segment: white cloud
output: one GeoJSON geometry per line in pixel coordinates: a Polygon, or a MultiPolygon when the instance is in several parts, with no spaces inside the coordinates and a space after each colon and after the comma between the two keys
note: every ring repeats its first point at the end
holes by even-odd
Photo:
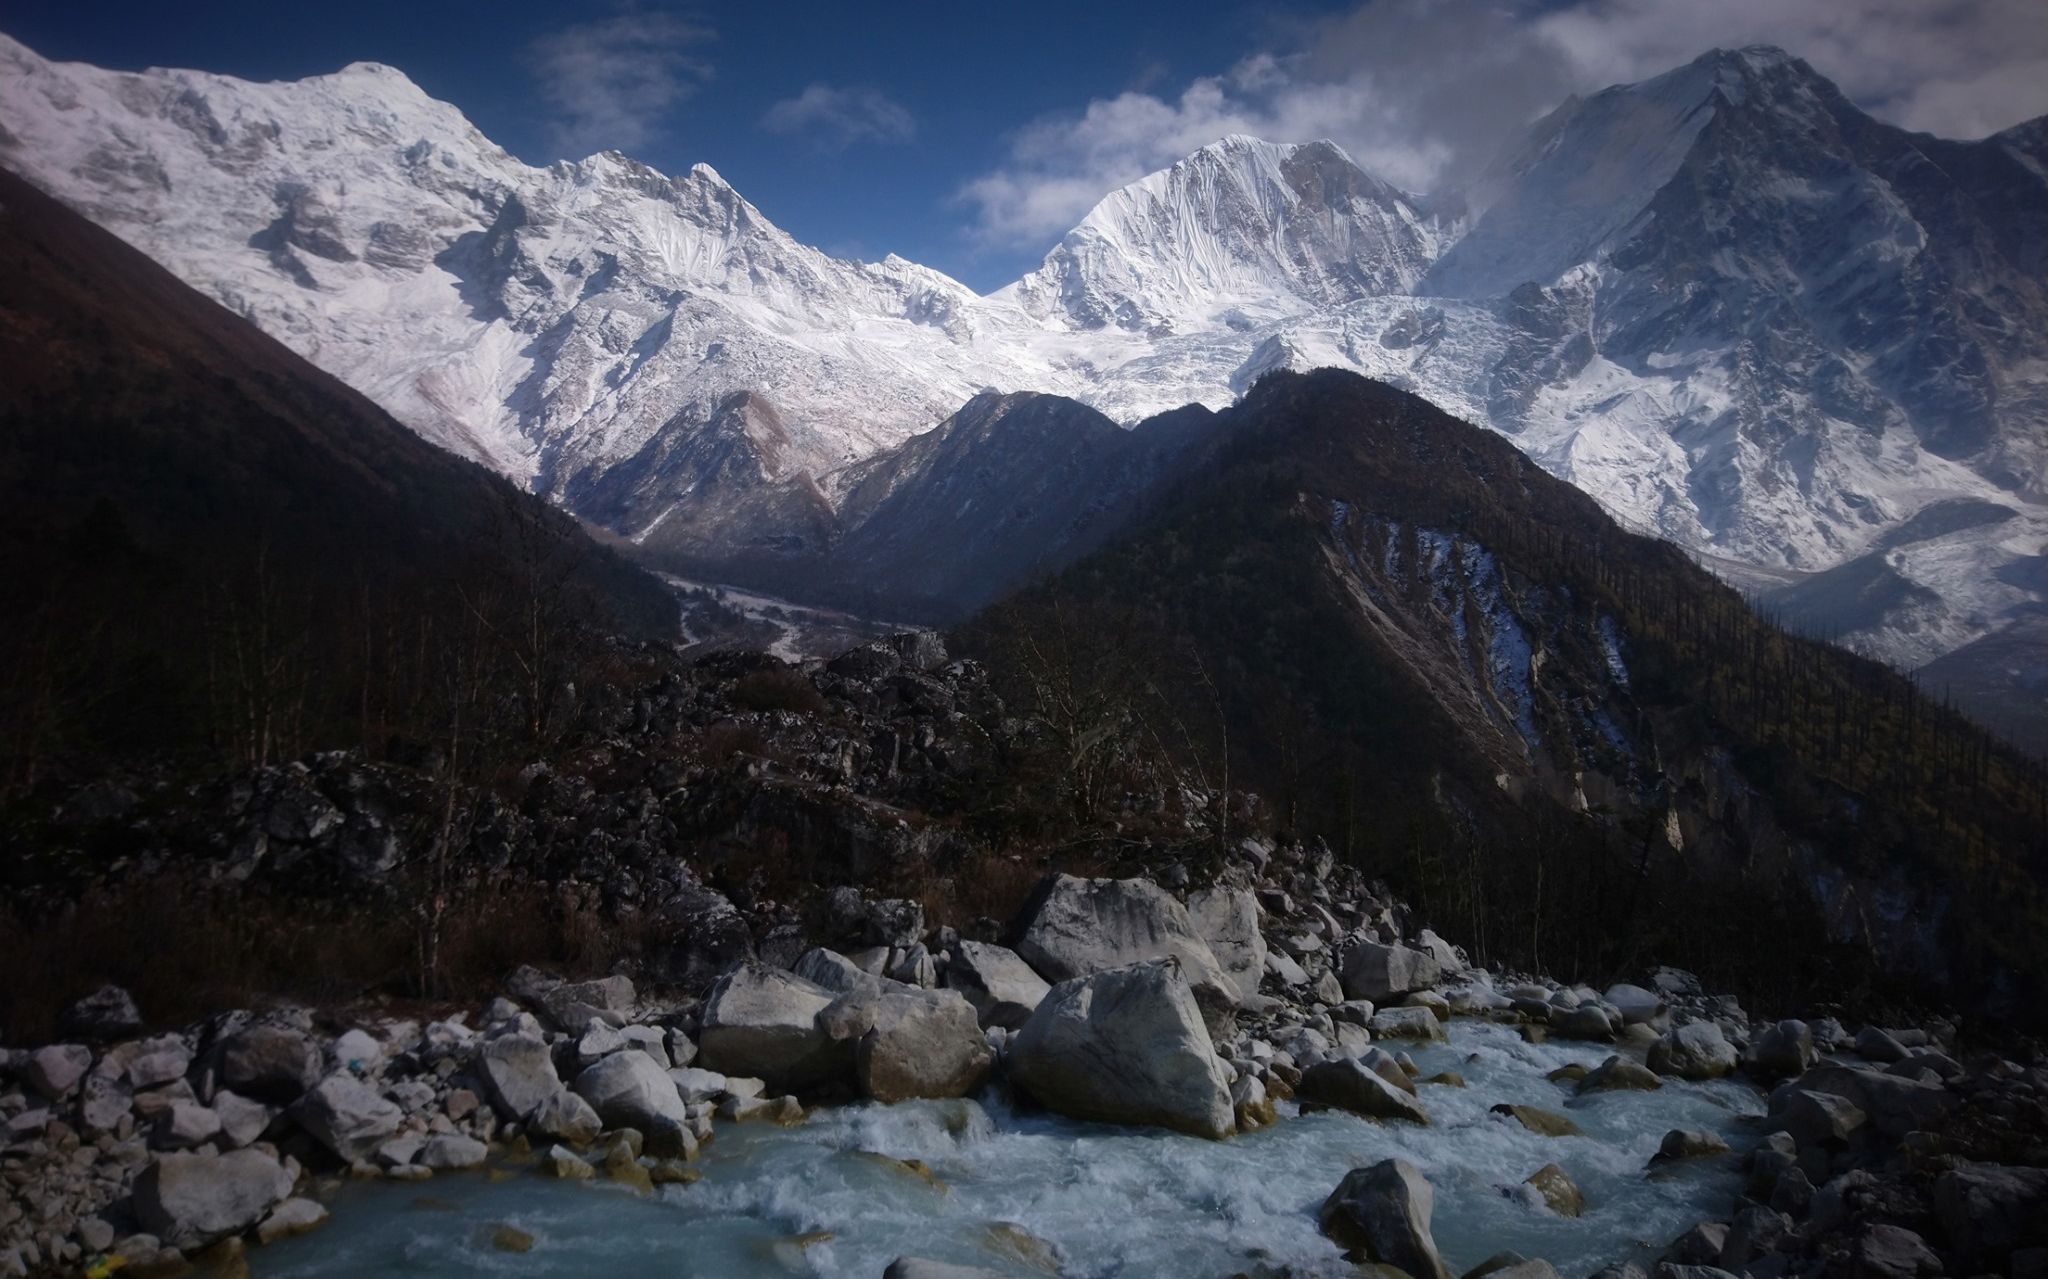
{"type": "Polygon", "coordinates": [[[715,37],[711,29],[671,15],[627,10],[608,18],[577,24],[540,36],[528,47],[527,60],[542,99],[557,115],[549,124],[550,139],[558,153],[579,158],[599,149],[630,150],[654,137],[669,112],[712,76],[712,67],[692,50],[715,37]]]}
{"type": "Polygon", "coordinates": [[[1231,132],[1244,132],[1282,142],[1332,138],[1369,170],[1401,187],[1422,191],[1453,185],[1490,159],[1505,140],[1567,96],[1663,72],[1713,48],[1775,43],[1806,59],[1870,111],[1903,126],[1955,137],[1977,137],[2048,111],[2048,28],[2036,0],[1593,0],[1540,11],[1525,0],[1370,0],[1347,14],[1298,29],[1282,47],[1251,55],[1224,73],[1196,78],[1176,95],[1131,92],[1093,101],[1083,111],[1038,119],[1011,136],[1001,164],[962,187],[960,198],[975,209],[974,234],[986,244],[1012,248],[1041,245],[1074,225],[1101,196],[1231,132]]]}
{"type": "Polygon", "coordinates": [[[913,136],[917,125],[910,111],[872,86],[840,87],[814,82],[794,97],[776,102],[763,116],[760,126],[773,132],[805,136],[824,148],[840,148],[862,140],[887,142],[905,140],[913,136]]]}

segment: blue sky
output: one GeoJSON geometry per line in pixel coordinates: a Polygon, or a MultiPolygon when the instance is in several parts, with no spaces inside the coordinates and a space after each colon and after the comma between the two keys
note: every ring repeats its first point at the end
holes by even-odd
{"type": "Polygon", "coordinates": [[[520,0],[371,0],[342,7],[228,3],[56,3],[16,0],[0,27],[45,55],[127,69],[172,64],[266,80],[322,73],[359,59],[389,63],[464,111],[487,135],[534,163],[612,146],[669,172],[707,161],[793,235],[844,256],[878,257],[892,250],[988,290],[1027,270],[1101,194],[1230,131],[1287,139],[1334,136],[1370,169],[1415,190],[1454,182],[1524,123],[1570,93],[1655,73],[1717,44],[1776,42],[1811,60],[1879,115],[1950,136],[1977,136],[2048,110],[2048,31],[2035,0],[1667,0],[1299,0],[1279,5],[1210,0],[1102,0],[1087,4],[913,3],[567,4],[520,0]]]}

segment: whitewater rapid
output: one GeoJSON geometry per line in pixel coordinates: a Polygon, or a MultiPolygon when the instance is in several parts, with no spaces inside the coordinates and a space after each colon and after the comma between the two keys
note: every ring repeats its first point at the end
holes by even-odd
{"type": "Polygon", "coordinates": [[[1411,1051],[1423,1076],[1455,1070],[1469,1086],[1421,1085],[1432,1126],[1382,1125],[1341,1113],[1289,1115],[1274,1127],[1222,1142],[1084,1123],[1015,1110],[992,1092],[979,1100],[818,1109],[797,1127],[725,1126],[697,1163],[703,1179],[644,1197],[603,1182],[555,1182],[513,1162],[496,1175],[448,1174],[422,1184],[347,1183],[332,1196],[333,1220],[318,1232],[252,1253],[252,1274],[300,1279],[368,1274],[730,1277],[786,1275],[875,1279],[896,1255],[918,1255],[1023,1276],[1221,1276],[1285,1265],[1338,1269],[1339,1252],[1316,1231],[1316,1209],[1349,1169],[1399,1155],[1423,1170],[1435,1192],[1434,1236],[1453,1275],[1505,1249],[1549,1260],[1568,1276],[1625,1258],[1645,1259],[1700,1219],[1724,1213],[1763,1100],[1742,1082],[1667,1083],[1657,1093],[1615,1092],[1579,1097],[1544,1075],[1568,1062],[1595,1066],[1612,1050],[1583,1043],[1526,1044],[1507,1026],[1454,1021],[1450,1043],[1411,1051]],[[1736,1153],[1651,1171],[1648,1163],[1671,1128],[1705,1129],[1726,1137],[1736,1153]],[[1576,1220],[1555,1216],[1520,1182],[1546,1163],[1559,1163],[1585,1192],[1586,1213],[1576,1220]],[[1488,1109],[1505,1101],[1566,1113],[1586,1135],[1547,1139],[1488,1109]],[[533,1236],[530,1252],[500,1252],[490,1238],[499,1223],[533,1236]],[[898,1161],[923,1161],[930,1179],[898,1161]]]}

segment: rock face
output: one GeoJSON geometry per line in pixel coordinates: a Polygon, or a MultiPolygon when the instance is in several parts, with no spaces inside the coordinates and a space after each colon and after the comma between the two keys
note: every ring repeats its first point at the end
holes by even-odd
{"type": "Polygon", "coordinates": [[[507,1120],[524,1121],[540,1106],[561,1091],[563,1086],[546,1043],[535,1035],[509,1034],[496,1037],[486,1042],[478,1055],[478,1065],[494,1108],[507,1120]]]}
{"type": "Polygon", "coordinates": [[[2001,1268],[2017,1247],[2048,1244],[2048,1214],[2042,1210],[2048,1203],[2048,1169],[2013,1167],[1963,1163],[1935,1180],[1935,1203],[1938,1219],[1972,1271],[2001,1268]]]}
{"type": "Polygon", "coordinates": [[[271,1156],[255,1150],[239,1150],[216,1156],[193,1154],[165,1154],[141,1174],[134,1187],[134,1211],[141,1227],[171,1245],[188,1251],[240,1233],[257,1224],[292,1191],[293,1177],[271,1156]]]}
{"type": "Polygon", "coordinates": [[[994,1060],[973,1009],[958,992],[924,990],[897,985],[873,995],[857,994],[846,997],[864,1004],[860,1014],[867,1027],[855,1041],[854,1068],[863,1096],[886,1103],[916,1098],[951,1098],[965,1096],[977,1090],[986,1079],[994,1060]]]}
{"type": "Polygon", "coordinates": [[[1240,1002],[1256,994],[1265,970],[1267,944],[1261,927],[1258,901],[1250,891],[1219,886],[1191,893],[1186,908],[1195,928],[1237,990],[1240,1002]]]}
{"type": "Polygon", "coordinates": [[[292,1119],[346,1163],[363,1158],[398,1131],[404,1116],[398,1107],[349,1075],[336,1074],[320,1082],[292,1107],[292,1119]]]}
{"type": "Polygon", "coordinates": [[[1141,879],[1085,879],[1059,874],[1043,883],[1024,912],[1026,921],[1016,952],[1047,980],[1061,981],[1149,960],[1174,958],[1203,1012],[1212,1019],[1229,1014],[1238,1004],[1238,985],[1227,976],[1181,904],[1154,883],[1141,879]]]}
{"type": "Polygon", "coordinates": [[[1156,1125],[1211,1138],[1227,1137],[1236,1128],[1228,1082],[1178,961],[1166,959],[1134,964],[1064,981],[1055,986],[1012,1043],[1008,1064],[1012,1082],[1046,1108],[1077,1118],[1119,1123],[1156,1125]]]}
{"type": "Polygon", "coordinates": [[[1384,945],[1355,934],[1346,939],[1339,958],[1339,977],[1347,998],[1368,1000],[1380,1004],[1416,991],[1432,988],[1440,981],[1441,974],[1437,961],[1427,953],[1399,945],[1384,945]]]}
{"type": "Polygon", "coordinates": [[[819,1024],[819,1015],[835,1002],[835,993],[792,973],[747,960],[731,969],[714,984],[704,1005],[699,1043],[699,1062],[707,1069],[726,1074],[764,1079],[775,1091],[790,1093],[812,1088],[850,1075],[852,1064],[851,1042],[830,1036],[819,1024]]]}
{"type": "Polygon", "coordinates": [[[1370,1167],[1352,1170],[1323,1204],[1318,1220],[1323,1232],[1342,1247],[1362,1253],[1368,1260],[1395,1267],[1416,1279],[1451,1279],[1437,1250],[1430,1229],[1434,1192],[1419,1171],[1405,1160],[1390,1159],[1370,1167]]]}
{"type": "Polygon", "coordinates": [[[962,940],[954,950],[944,978],[946,986],[960,992],[974,1008],[981,1025],[1020,1029],[1048,992],[1051,986],[1015,952],[997,945],[962,940]]]}
{"type": "Polygon", "coordinates": [[[607,1056],[578,1075],[573,1086],[608,1127],[631,1127],[644,1132],[688,1124],[688,1113],[674,1081],[652,1058],[641,1052],[624,1051],[607,1056]]]}

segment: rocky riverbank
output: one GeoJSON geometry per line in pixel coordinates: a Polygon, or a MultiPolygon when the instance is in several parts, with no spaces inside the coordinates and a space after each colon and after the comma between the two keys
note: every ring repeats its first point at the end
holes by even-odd
{"type": "MultiPolygon", "coordinates": [[[[1514,1024],[1522,1035],[1611,1043],[1606,1062],[1562,1083],[1579,1092],[1658,1089],[1664,1080],[1745,1076],[1769,1097],[1742,1198],[1672,1242],[1659,1276],[2037,1274],[2048,1261],[2044,1068],[1989,1054],[1957,1059],[1953,1025],[1845,1029],[1831,1020],[1753,1022],[1731,998],[1704,996],[1689,974],[1667,969],[1603,992],[1470,969],[1458,951],[1317,848],[1244,840],[1207,887],[1172,889],[1147,879],[1047,877],[999,943],[971,940],[909,900],[873,900],[842,887],[823,904],[834,935],[790,964],[737,960],[700,991],[639,987],[623,974],[576,982],[522,968],[488,1008],[424,1019],[290,1009],[228,1013],[154,1036],[124,991],[102,989],[66,1011],[63,1042],[0,1056],[8,1202],[0,1217],[3,1272],[177,1274],[191,1265],[233,1264],[245,1248],[320,1226],[341,1179],[460,1176],[505,1151],[532,1151],[548,1176],[611,1179],[642,1191],[695,1179],[698,1151],[727,1124],[800,1122],[809,1108],[843,1101],[965,1097],[992,1086],[1076,1119],[1156,1125],[1219,1140],[1327,1106],[1397,1124],[1430,1124],[1430,1089],[1461,1085],[1450,1071],[1422,1079],[1406,1049],[1439,1040],[1452,1017],[1514,1024]]],[[[1430,1183],[1410,1162],[1366,1164],[1332,1189],[1319,1224],[1360,1265],[1449,1279],[1430,1233],[1430,1183]]],[[[1557,1164],[1518,1172],[1552,1213],[1576,1214],[1580,1190],[1557,1164]]],[[[1672,1131],[1657,1161],[1734,1158],[1713,1134],[1672,1131]]],[[[1496,1118],[1546,1134],[1572,1131],[1568,1114],[1514,1104],[1496,1118]]],[[[1504,1256],[1493,1271],[1523,1278],[1552,1273],[1544,1261],[1504,1256]]],[[[914,1277],[964,1273],[906,1257],[889,1274],[914,1277]]]]}

